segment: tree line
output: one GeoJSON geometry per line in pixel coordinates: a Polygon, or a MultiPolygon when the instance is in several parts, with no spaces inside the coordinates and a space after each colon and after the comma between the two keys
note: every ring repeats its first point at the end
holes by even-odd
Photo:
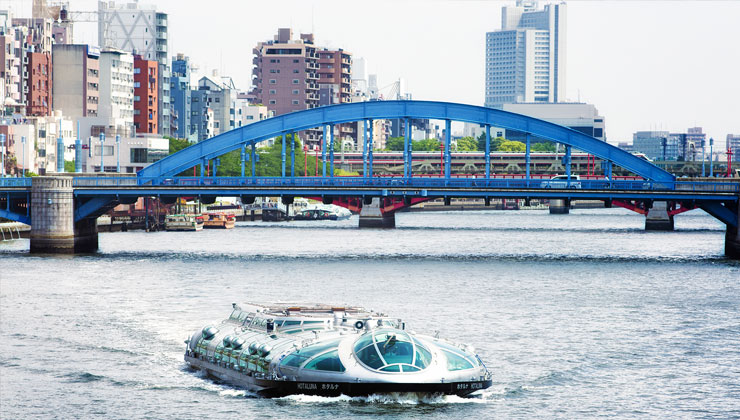
{"type": "MultiPolygon", "coordinates": [[[[473,137],[463,137],[455,141],[453,145],[453,151],[462,152],[480,152],[485,151],[485,134],[483,134],[476,139],[473,137]]],[[[525,152],[526,146],[524,142],[508,140],[502,137],[491,138],[490,151],[507,152],[525,152]]],[[[421,140],[412,141],[412,151],[440,151],[442,147],[442,141],[435,139],[425,139],[421,140]]],[[[554,152],[556,149],[554,143],[547,141],[542,141],[531,144],[531,152],[554,152]]],[[[386,145],[386,151],[403,151],[404,141],[404,137],[392,137],[387,140],[386,145]]]]}
{"type": "MultiPolygon", "coordinates": [[[[309,152],[305,153],[298,138],[294,139],[292,134],[287,134],[286,147],[286,175],[290,175],[290,143],[294,143],[295,151],[295,176],[302,176],[306,175],[311,176],[323,174],[323,164],[321,160],[321,153],[309,152]]],[[[277,177],[282,175],[282,160],[281,155],[283,137],[276,137],[271,146],[258,148],[256,152],[258,156],[255,171],[257,176],[277,177]]],[[[217,170],[217,176],[241,176],[241,152],[237,149],[219,157],[220,161],[217,170]]],[[[477,139],[473,137],[464,137],[457,140],[453,147],[453,151],[460,152],[479,152],[485,150],[485,133],[477,139]]],[[[502,137],[491,138],[491,151],[504,152],[524,152],[526,147],[523,142],[508,140],[502,137]]],[[[412,151],[440,151],[442,143],[436,139],[425,139],[412,142],[412,151]]],[[[188,140],[169,137],[169,154],[175,153],[191,145],[188,140]]],[[[386,148],[380,151],[403,151],[404,137],[391,137],[386,142],[386,148]]],[[[547,141],[531,143],[531,152],[555,152],[555,144],[547,141]]],[[[356,172],[347,172],[337,168],[338,157],[336,153],[340,151],[339,142],[335,142],[335,175],[360,175],[356,172]]],[[[200,176],[200,165],[182,172],[177,176],[200,176]]],[[[245,162],[245,176],[252,176],[252,162],[245,162]]],[[[210,160],[208,164],[206,176],[213,175],[214,160],[210,160]]],[[[252,152],[248,148],[247,155],[252,152]]]]}

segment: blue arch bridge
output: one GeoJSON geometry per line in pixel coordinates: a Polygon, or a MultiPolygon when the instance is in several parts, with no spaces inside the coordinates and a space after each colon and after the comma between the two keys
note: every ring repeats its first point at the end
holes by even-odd
{"type": "Polygon", "coordinates": [[[678,212],[701,208],[727,225],[725,252],[728,257],[740,259],[740,240],[738,230],[740,186],[737,179],[716,179],[684,182],[648,161],[572,129],[529,117],[489,108],[453,103],[422,101],[377,101],[326,106],[279,116],[238,128],[198,143],[154,163],[132,176],[64,174],[46,177],[0,179],[0,216],[32,225],[31,252],[89,252],[97,249],[96,218],[119,203],[132,203],[140,197],[156,197],[165,202],[173,202],[179,197],[197,196],[207,203],[217,196],[240,196],[247,204],[257,196],[278,196],[288,205],[296,197],[315,197],[360,211],[360,226],[394,226],[394,211],[426,200],[443,198],[447,204],[452,197],[478,197],[489,203],[491,198],[550,199],[553,205],[565,208],[571,199],[603,200],[606,206],[620,205],[646,214],[646,227],[673,229],[672,216],[678,212]],[[256,174],[257,144],[281,136],[316,129],[323,130],[321,159],[322,176],[298,176],[295,170],[295,142],[282,141],[282,173],[280,177],[244,176],[246,164],[251,166],[251,174],[256,174]],[[445,122],[443,175],[435,178],[415,176],[412,169],[413,156],[409,125],[412,119],[433,119],[445,122]],[[459,178],[451,177],[450,133],[453,120],[485,126],[485,172],[482,176],[459,178]],[[403,174],[395,177],[373,176],[373,120],[400,119],[406,126],[403,154],[403,174]],[[498,127],[526,133],[526,175],[519,179],[500,179],[491,175],[490,127],[498,127]],[[355,177],[334,176],[334,126],[349,122],[362,122],[363,175],[355,177]],[[554,141],[565,146],[564,163],[566,179],[555,184],[530,177],[530,144],[533,139],[554,141]],[[571,178],[571,148],[589,153],[602,160],[603,178],[598,180],[576,180],[571,178]],[[210,161],[234,150],[242,150],[242,177],[205,177],[203,167],[210,161]],[[611,176],[615,165],[636,175],[638,180],[617,180],[611,176]],[[201,166],[200,177],[180,177],[176,175],[196,166],[201,166]]]}

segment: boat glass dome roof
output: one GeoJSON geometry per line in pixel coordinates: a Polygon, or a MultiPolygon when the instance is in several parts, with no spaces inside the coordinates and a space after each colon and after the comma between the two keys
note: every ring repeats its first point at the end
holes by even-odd
{"type": "Polygon", "coordinates": [[[366,367],[383,372],[401,372],[405,373],[414,372],[424,369],[428,366],[432,358],[431,352],[417,341],[401,330],[391,329],[381,329],[372,331],[361,336],[355,343],[354,350],[356,356],[366,367]]]}

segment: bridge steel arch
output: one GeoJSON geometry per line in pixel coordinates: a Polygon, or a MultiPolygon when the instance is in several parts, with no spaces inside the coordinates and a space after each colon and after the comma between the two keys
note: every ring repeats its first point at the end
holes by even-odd
{"type": "Polygon", "coordinates": [[[607,143],[566,127],[530,117],[495,109],[456,103],[425,101],[374,101],[326,106],[278,116],[235,129],[200,142],[156,162],[138,172],[139,179],[143,182],[145,178],[170,177],[203,162],[240,148],[245,145],[249,146],[281,135],[332,124],[381,119],[431,119],[466,122],[520,131],[538,137],[577,148],[628,170],[648,180],[663,182],[672,182],[676,180],[672,174],[646,161],[607,143]]]}

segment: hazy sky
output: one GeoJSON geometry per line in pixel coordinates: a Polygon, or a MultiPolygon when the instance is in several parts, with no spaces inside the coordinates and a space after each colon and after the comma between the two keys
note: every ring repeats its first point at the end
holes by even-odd
{"type": "MultiPolygon", "coordinates": [[[[239,89],[248,90],[251,78],[252,49],[258,41],[272,39],[278,27],[292,26],[295,33],[314,31],[318,46],[340,47],[367,59],[369,73],[377,73],[381,89],[401,76],[415,99],[450,101],[482,105],[484,97],[485,32],[500,29],[501,7],[515,1],[451,0],[274,0],[270,1],[220,0],[162,0],[140,2],[157,5],[159,9],[169,14],[170,54],[185,53],[205,72],[216,68],[233,77],[239,89]]],[[[633,131],[656,129],[678,132],[692,126],[700,126],[723,147],[727,133],[740,133],[740,3],[732,1],[567,1],[567,96],[569,100],[593,103],[606,119],[609,142],[631,141],[633,131]]],[[[76,27],[76,42],[96,42],[97,30],[88,24],[76,27]]],[[[31,0],[0,0],[0,7],[11,5],[22,15],[30,15],[31,0]]],[[[72,10],[97,10],[97,2],[89,0],[70,0],[72,10]]]]}

